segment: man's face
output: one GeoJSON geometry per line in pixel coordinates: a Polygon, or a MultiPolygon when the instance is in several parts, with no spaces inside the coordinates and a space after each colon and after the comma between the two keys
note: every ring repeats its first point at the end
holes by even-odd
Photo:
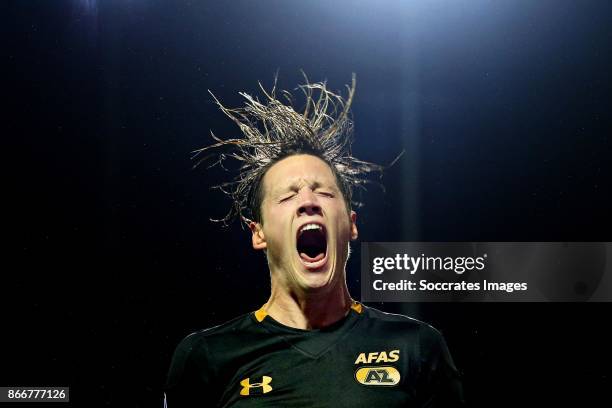
{"type": "Polygon", "coordinates": [[[348,242],[357,238],[356,217],[355,211],[349,214],[343,197],[330,168],[323,160],[311,155],[295,155],[286,158],[273,165],[264,176],[263,181],[264,194],[261,209],[263,224],[251,224],[253,247],[257,249],[265,249],[273,279],[288,290],[295,290],[305,293],[330,289],[344,278],[345,265],[348,257],[348,242]]]}

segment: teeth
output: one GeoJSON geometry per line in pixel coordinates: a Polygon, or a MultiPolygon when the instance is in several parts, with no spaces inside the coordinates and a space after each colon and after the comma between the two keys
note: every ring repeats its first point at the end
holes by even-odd
{"type": "Polygon", "coordinates": [[[314,229],[322,230],[322,228],[320,225],[311,223],[312,224],[307,224],[302,227],[301,227],[299,232],[300,234],[307,230],[316,230],[314,229]]]}

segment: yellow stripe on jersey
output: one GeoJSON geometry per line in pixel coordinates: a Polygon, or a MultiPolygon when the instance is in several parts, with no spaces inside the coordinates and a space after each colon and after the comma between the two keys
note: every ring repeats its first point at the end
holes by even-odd
{"type": "Polygon", "coordinates": [[[262,322],[267,315],[268,315],[263,306],[261,308],[254,313],[256,318],[258,322],[262,322]]]}

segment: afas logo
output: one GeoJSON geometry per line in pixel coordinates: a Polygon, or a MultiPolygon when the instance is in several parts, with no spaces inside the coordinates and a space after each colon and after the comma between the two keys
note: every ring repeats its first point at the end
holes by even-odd
{"type": "Polygon", "coordinates": [[[360,353],[356,360],[354,364],[369,364],[373,363],[390,362],[395,362],[399,360],[399,350],[393,350],[388,352],[384,351],[380,352],[360,353]]]}
{"type": "Polygon", "coordinates": [[[393,386],[399,384],[401,377],[399,372],[395,367],[389,366],[372,366],[370,367],[362,367],[357,370],[355,374],[355,378],[359,384],[377,386],[393,386]]]}

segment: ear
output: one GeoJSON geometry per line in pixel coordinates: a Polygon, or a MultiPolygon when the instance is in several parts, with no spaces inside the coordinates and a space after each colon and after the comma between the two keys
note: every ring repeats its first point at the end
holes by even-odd
{"type": "Polygon", "coordinates": [[[356,225],[356,221],[357,215],[355,211],[351,211],[350,217],[351,221],[351,227],[350,225],[351,231],[351,240],[356,240],[358,237],[358,230],[356,225]]]}
{"type": "Polygon", "coordinates": [[[267,247],[267,245],[264,234],[261,224],[252,221],[249,223],[249,227],[252,233],[252,245],[255,250],[265,250],[267,247]]]}

